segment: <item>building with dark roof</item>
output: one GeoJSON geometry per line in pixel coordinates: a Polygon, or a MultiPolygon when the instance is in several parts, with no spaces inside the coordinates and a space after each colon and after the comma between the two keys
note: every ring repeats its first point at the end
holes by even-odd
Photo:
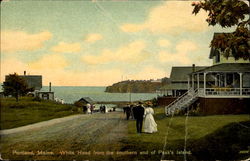
{"type": "Polygon", "coordinates": [[[36,90],[40,90],[42,87],[42,76],[40,75],[20,75],[20,77],[24,79],[27,83],[29,88],[34,88],[36,90]]]}
{"type": "MultiPolygon", "coordinates": [[[[235,60],[232,54],[232,51],[230,55],[229,53],[229,57],[225,57],[223,53],[219,50],[212,47],[210,51],[209,58],[213,60],[213,65],[225,63],[250,63],[250,60],[245,60],[242,58],[237,59],[239,60],[235,60]]],[[[224,34],[226,36],[232,34],[230,33],[214,33],[213,39],[217,37],[221,34],[224,34]]]]}
{"type": "Polygon", "coordinates": [[[172,67],[171,73],[170,76],[170,81],[172,82],[162,87],[161,90],[162,94],[169,96],[177,97],[185,93],[188,89],[188,85],[190,82],[190,80],[188,80],[189,74],[193,72],[194,71],[200,70],[205,68],[208,66],[198,66],[192,65],[194,66],[180,66],[172,67]]]}
{"type": "MultiPolygon", "coordinates": [[[[213,65],[211,66],[196,70],[189,73],[187,80],[188,84],[187,91],[169,104],[165,109],[166,114],[169,115],[174,113],[177,111],[183,110],[198,102],[199,105],[195,106],[204,114],[229,114],[246,113],[250,113],[250,61],[242,59],[236,60],[231,54],[227,59],[224,54],[217,49],[212,48],[210,52],[209,58],[213,60],[213,65]]],[[[176,74],[176,78],[173,76],[173,82],[182,82],[184,78],[177,76],[180,74],[176,74]]],[[[214,37],[219,34],[215,33],[214,37]]],[[[174,71],[173,75],[175,75],[174,71]]]]}
{"type": "MultiPolygon", "coordinates": [[[[34,88],[36,90],[40,90],[42,87],[42,75],[26,75],[26,71],[24,71],[24,75],[19,75],[19,77],[23,78],[26,82],[29,88],[34,88]]],[[[5,80],[6,80],[8,76],[9,75],[5,76],[5,80]]]]}
{"type": "Polygon", "coordinates": [[[80,102],[84,104],[89,104],[87,103],[91,104],[94,104],[95,103],[91,98],[87,97],[84,97],[78,100],[78,102],[80,102]]]}

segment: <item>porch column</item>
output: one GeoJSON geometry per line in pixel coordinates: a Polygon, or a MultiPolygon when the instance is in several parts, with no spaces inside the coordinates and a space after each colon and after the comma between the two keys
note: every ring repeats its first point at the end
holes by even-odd
{"type": "Polygon", "coordinates": [[[188,75],[188,91],[190,88],[190,75],[188,75]]]}
{"type": "Polygon", "coordinates": [[[235,85],[235,73],[233,73],[233,81],[232,84],[234,88],[235,85]]]}
{"type": "Polygon", "coordinates": [[[240,77],[240,95],[242,95],[242,73],[239,73],[240,77]]]}
{"type": "Polygon", "coordinates": [[[192,74],[192,87],[194,90],[194,74],[192,74]]]}
{"type": "Polygon", "coordinates": [[[220,88],[221,86],[221,74],[219,74],[219,79],[218,83],[220,84],[218,84],[220,88]]]}
{"type": "Polygon", "coordinates": [[[197,88],[199,91],[199,72],[197,75],[197,88]]]}
{"type": "Polygon", "coordinates": [[[224,73],[224,87],[228,86],[227,85],[227,73],[224,73]]]}
{"type": "Polygon", "coordinates": [[[218,75],[216,73],[215,78],[215,86],[218,86],[218,75]]]}
{"type": "Polygon", "coordinates": [[[204,73],[204,96],[206,96],[206,74],[208,73],[204,73]]]}

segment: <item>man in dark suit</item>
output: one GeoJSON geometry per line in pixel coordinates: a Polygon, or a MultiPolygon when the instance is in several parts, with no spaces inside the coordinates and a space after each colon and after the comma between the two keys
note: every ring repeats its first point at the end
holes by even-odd
{"type": "Polygon", "coordinates": [[[143,120],[144,112],[144,108],[141,101],[140,103],[139,101],[139,105],[133,108],[133,110],[134,118],[136,119],[136,123],[137,133],[141,133],[142,131],[143,120]]]}
{"type": "Polygon", "coordinates": [[[131,109],[128,103],[126,107],[124,107],[126,115],[127,120],[129,120],[130,115],[131,113],[131,109]]]}

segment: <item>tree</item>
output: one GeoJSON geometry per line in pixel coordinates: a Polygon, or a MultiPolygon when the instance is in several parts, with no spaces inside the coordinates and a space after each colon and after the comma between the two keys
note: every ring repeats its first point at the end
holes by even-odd
{"type": "Polygon", "coordinates": [[[242,58],[245,60],[250,60],[250,34],[249,27],[250,23],[249,16],[250,7],[247,5],[247,1],[237,0],[204,0],[206,1],[194,2],[192,4],[193,7],[194,5],[193,14],[197,14],[202,9],[208,12],[208,17],[206,20],[208,24],[214,26],[218,24],[223,27],[228,27],[237,26],[234,32],[229,34],[227,33],[222,33],[216,36],[211,42],[210,47],[220,50],[227,58],[231,55],[236,59],[242,58]],[[248,20],[246,18],[248,14],[248,20]]]}
{"type": "Polygon", "coordinates": [[[170,83],[171,83],[171,82],[170,78],[164,77],[163,79],[162,77],[161,84],[162,86],[166,85],[170,83]]]}
{"type": "Polygon", "coordinates": [[[34,91],[34,89],[33,88],[29,88],[25,80],[19,76],[15,73],[14,74],[10,74],[7,76],[5,81],[2,86],[3,86],[3,92],[5,96],[11,95],[11,96],[15,97],[17,102],[18,102],[18,98],[19,96],[23,96],[29,92],[34,91]]]}

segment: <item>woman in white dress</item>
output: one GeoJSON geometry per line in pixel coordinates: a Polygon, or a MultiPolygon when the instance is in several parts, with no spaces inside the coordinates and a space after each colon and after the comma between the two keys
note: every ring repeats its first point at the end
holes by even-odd
{"type": "Polygon", "coordinates": [[[88,102],[87,107],[87,114],[91,114],[91,106],[88,102]]]}
{"type": "Polygon", "coordinates": [[[157,125],[155,121],[153,116],[154,112],[154,111],[151,107],[147,107],[145,110],[145,115],[144,128],[144,132],[146,133],[150,133],[157,132],[157,125]]]}

